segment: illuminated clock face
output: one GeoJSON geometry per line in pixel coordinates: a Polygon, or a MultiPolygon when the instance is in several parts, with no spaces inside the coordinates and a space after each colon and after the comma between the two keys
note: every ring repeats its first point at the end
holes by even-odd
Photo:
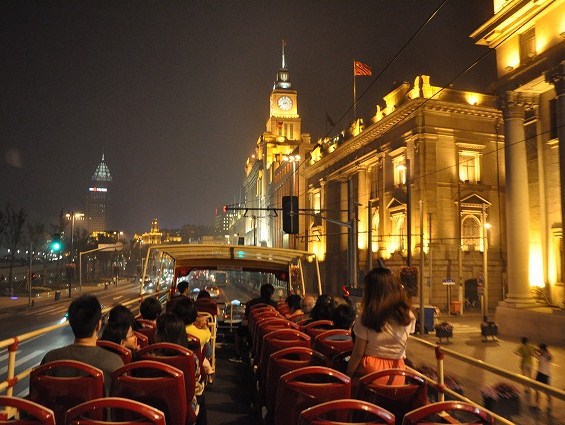
{"type": "Polygon", "coordinates": [[[282,110],[287,111],[291,109],[293,105],[292,99],[290,97],[286,96],[281,96],[277,101],[278,107],[282,110]]]}

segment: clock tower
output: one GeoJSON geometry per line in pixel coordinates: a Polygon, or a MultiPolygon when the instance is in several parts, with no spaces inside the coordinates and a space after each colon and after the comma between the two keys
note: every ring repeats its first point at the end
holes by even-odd
{"type": "Polygon", "coordinates": [[[292,89],[292,85],[290,81],[289,72],[286,66],[285,55],[285,42],[283,39],[282,46],[282,65],[277,73],[277,77],[270,97],[270,117],[266,126],[267,131],[276,136],[284,136],[288,140],[299,140],[301,133],[301,120],[298,114],[297,97],[297,91],[292,89]]]}

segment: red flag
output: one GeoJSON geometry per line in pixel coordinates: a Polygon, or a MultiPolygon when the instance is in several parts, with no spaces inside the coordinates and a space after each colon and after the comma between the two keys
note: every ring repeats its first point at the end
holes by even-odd
{"type": "Polygon", "coordinates": [[[370,66],[358,61],[354,60],[354,76],[370,76],[372,75],[372,71],[370,67],[370,66]]]}

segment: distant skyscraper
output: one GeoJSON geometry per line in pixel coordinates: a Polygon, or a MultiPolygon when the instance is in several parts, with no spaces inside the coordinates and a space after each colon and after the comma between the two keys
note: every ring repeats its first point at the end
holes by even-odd
{"type": "Polygon", "coordinates": [[[98,231],[104,231],[110,229],[110,206],[109,187],[112,180],[109,169],[104,159],[104,154],[102,154],[102,158],[95,171],[92,177],[86,202],[86,209],[87,229],[90,233],[98,231]]]}

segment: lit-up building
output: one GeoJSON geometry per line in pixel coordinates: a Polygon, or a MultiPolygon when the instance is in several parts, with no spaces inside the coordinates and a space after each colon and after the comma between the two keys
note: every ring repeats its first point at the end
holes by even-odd
{"type": "Polygon", "coordinates": [[[109,168],[105,162],[103,153],[102,158],[95,171],[91,179],[91,183],[89,187],[86,202],[86,227],[89,233],[106,231],[111,227],[110,216],[110,195],[109,190],[112,179],[109,168]]]}
{"type": "MultiPolygon", "coordinates": [[[[246,245],[281,246],[287,247],[291,245],[288,235],[284,234],[276,219],[277,215],[273,210],[281,207],[281,197],[289,193],[292,179],[292,167],[300,166],[286,161],[291,155],[296,158],[311,148],[309,134],[302,133],[301,120],[298,110],[298,92],[292,88],[289,71],[287,68],[283,41],[282,56],[282,66],[278,71],[270,97],[269,115],[265,130],[256,142],[255,151],[246,161],[243,185],[244,198],[241,203],[243,210],[238,210],[229,235],[237,244],[242,236],[246,245]]],[[[294,180],[296,187],[304,187],[298,180],[294,180]]]]}
{"type": "MultiPolygon", "coordinates": [[[[504,122],[506,170],[506,196],[507,292],[502,303],[497,309],[497,321],[501,321],[510,335],[519,335],[539,333],[546,335],[563,335],[564,315],[558,320],[551,320],[534,312],[539,305],[532,293],[532,288],[538,288],[538,295],[556,305],[564,304],[563,271],[565,253],[563,247],[563,224],[565,220],[565,198],[562,194],[565,182],[565,0],[494,0],[494,15],[471,35],[477,43],[495,49],[498,75],[494,88],[500,98],[504,122]]],[[[552,309],[546,310],[556,316],[552,309]]]]}
{"type": "Polygon", "coordinates": [[[501,112],[496,108],[496,97],[434,86],[427,75],[419,75],[410,83],[402,83],[384,97],[384,105],[377,105],[375,114],[367,125],[360,119],[355,120],[349,129],[336,136],[319,140],[302,174],[305,179],[304,200],[305,208],[318,214],[309,215],[300,235],[307,243],[305,249],[315,252],[322,261],[322,280],[328,292],[337,293],[343,284],[361,284],[363,275],[381,259],[397,273],[406,265],[417,266],[422,280],[424,303],[451,309],[451,301],[462,302],[465,298],[479,300],[479,286],[485,279],[485,257],[490,285],[489,305],[492,309],[503,296],[503,275],[504,191],[504,160],[501,112]],[[483,230],[487,223],[492,227],[488,236],[483,230]],[[452,290],[443,285],[446,281],[455,283],[452,290]]]}

